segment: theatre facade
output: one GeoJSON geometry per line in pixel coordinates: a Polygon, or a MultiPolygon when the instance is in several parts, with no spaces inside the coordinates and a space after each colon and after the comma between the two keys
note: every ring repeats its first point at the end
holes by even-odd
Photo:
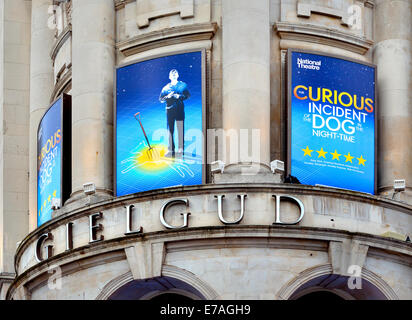
{"type": "Polygon", "coordinates": [[[0,110],[2,115],[0,177],[0,300],[83,299],[87,300],[152,299],[209,300],[236,299],[294,300],[299,299],[389,300],[412,299],[412,113],[412,3],[408,0],[136,0],[5,0],[0,2],[0,110]]]}

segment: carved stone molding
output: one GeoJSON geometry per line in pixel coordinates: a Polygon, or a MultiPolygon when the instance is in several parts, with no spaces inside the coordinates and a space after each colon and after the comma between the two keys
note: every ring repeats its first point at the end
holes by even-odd
{"type": "MultiPolygon", "coordinates": [[[[303,285],[311,280],[321,276],[326,275],[333,274],[333,269],[331,264],[325,264],[306,269],[303,271],[284,285],[282,287],[277,294],[277,299],[282,300],[288,300],[293,294],[297,290],[303,285]]],[[[380,277],[371,271],[363,267],[361,277],[371,283],[378,288],[387,299],[392,300],[399,300],[399,298],[391,287],[380,277]]]]}
{"type": "Polygon", "coordinates": [[[329,263],[324,265],[316,266],[303,271],[297,276],[288,282],[281,288],[277,294],[277,299],[282,300],[288,300],[292,295],[300,286],[309,281],[320,276],[332,273],[332,267],[329,263]]]}
{"type": "MultiPolygon", "coordinates": [[[[341,10],[314,4],[298,2],[297,7],[297,15],[300,17],[305,17],[309,18],[311,15],[311,13],[316,13],[336,17],[341,19],[341,24],[347,26],[349,21],[349,14],[345,10],[341,10]]],[[[357,0],[365,6],[369,8],[373,8],[375,4],[375,0],[357,0]]]]}
{"type": "MultiPolygon", "coordinates": [[[[216,291],[208,284],[194,275],[194,274],[188,271],[174,266],[168,265],[163,265],[162,272],[162,276],[174,278],[182,281],[188,284],[197,290],[208,300],[214,300],[218,299],[218,295],[216,291]]],[[[95,300],[107,300],[115,292],[120,288],[130,282],[134,280],[131,272],[130,271],[113,279],[105,285],[95,300]]]]}
{"type": "Polygon", "coordinates": [[[68,24],[71,25],[72,21],[72,2],[71,0],[67,2],[66,6],[65,10],[66,8],[66,15],[68,24]]]}
{"type": "MultiPolygon", "coordinates": [[[[21,286],[25,286],[30,291],[45,285],[49,277],[49,269],[53,266],[62,267],[62,277],[74,273],[81,269],[91,268],[95,266],[129,259],[124,249],[133,247],[138,243],[157,244],[150,249],[158,259],[153,259],[156,271],[152,276],[169,276],[183,281],[193,286],[207,298],[217,298],[214,294],[202,288],[198,281],[191,281],[188,272],[185,277],[181,272],[171,270],[164,265],[163,253],[186,250],[196,250],[213,246],[218,247],[263,247],[304,249],[326,251],[326,246],[321,244],[331,241],[340,242],[351,239],[359,242],[359,244],[371,247],[381,248],[391,254],[406,258],[411,255],[411,250],[409,245],[372,236],[350,234],[346,232],[327,229],[296,227],[239,226],[235,227],[217,227],[193,228],[186,231],[169,231],[140,235],[111,239],[77,248],[69,252],[62,253],[31,267],[20,274],[13,282],[8,292],[8,299],[14,296],[15,290],[21,286]],[[225,244],[219,241],[225,237],[225,244]],[[161,265],[161,274],[158,273],[161,265]],[[166,248],[162,247],[164,242],[166,248]]],[[[309,280],[325,274],[333,274],[333,268],[330,263],[319,269],[303,271],[292,287],[285,289],[280,298],[288,299],[295,289],[309,280]]],[[[377,275],[370,273],[365,273],[365,278],[382,290],[387,297],[392,299],[396,297],[386,283],[377,275]]],[[[129,276],[119,282],[124,284],[134,279],[131,272],[129,276]]],[[[134,258],[141,258],[140,254],[134,258]]],[[[364,267],[362,275],[366,272],[364,267]]],[[[112,290],[104,295],[109,295],[112,290]]]]}
{"type": "Polygon", "coordinates": [[[362,268],[362,278],[366,279],[367,280],[377,287],[389,300],[399,300],[399,298],[395,292],[381,277],[369,270],[365,268],[362,268]]]}
{"type": "Polygon", "coordinates": [[[283,22],[279,22],[274,25],[274,29],[279,33],[281,39],[288,40],[293,40],[309,42],[340,48],[360,54],[364,55],[373,45],[373,41],[351,34],[342,32],[335,29],[329,29],[308,24],[300,24],[283,22]]]}
{"type": "Polygon", "coordinates": [[[309,4],[298,2],[297,9],[297,15],[300,17],[305,17],[310,18],[312,12],[323,14],[330,16],[333,16],[341,19],[341,24],[344,25],[348,25],[348,15],[344,10],[340,10],[327,7],[324,7],[319,5],[309,4]]]}
{"type": "Polygon", "coordinates": [[[179,14],[182,19],[186,18],[190,18],[194,17],[194,0],[158,0],[154,1],[150,0],[138,0],[137,3],[137,24],[139,28],[141,28],[149,26],[149,20],[155,18],[177,14],[179,14]]]}
{"type": "Polygon", "coordinates": [[[126,56],[129,56],[141,52],[160,47],[181,43],[205,40],[209,40],[213,37],[217,30],[217,23],[206,23],[204,24],[195,24],[182,26],[151,32],[117,43],[116,48],[126,56]]]}
{"type": "Polygon", "coordinates": [[[162,276],[166,276],[174,278],[182,281],[190,285],[196,289],[208,300],[215,300],[219,299],[218,293],[208,284],[204,281],[195,276],[194,274],[186,270],[179,268],[175,266],[168,265],[164,265],[162,269],[162,276]]]}
{"type": "Polygon", "coordinates": [[[68,39],[70,39],[72,32],[72,28],[71,24],[66,27],[56,40],[51,50],[50,55],[51,58],[54,64],[54,61],[60,49],[68,39]]]}
{"type": "Polygon", "coordinates": [[[63,73],[62,71],[63,76],[57,80],[50,99],[50,102],[53,102],[62,92],[68,85],[70,85],[72,78],[72,71],[71,64],[64,69],[68,71],[63,73]]]}
{"type": "Polygon", "coordinates": [[[106,300],[117,290],[126,284],[134,280],[131,272],[130,271],[117,277],[113,279],[108,283],[104,286],[100,293],[95,299],[96,300],[106,300]]]}

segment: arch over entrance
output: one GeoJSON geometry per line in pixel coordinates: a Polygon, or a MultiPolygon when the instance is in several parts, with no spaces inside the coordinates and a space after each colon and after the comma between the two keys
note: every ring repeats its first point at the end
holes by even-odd
{"type": "Polygon", "coordinates": [[[150,299],[159,296],[158,299],[162,299],[161,295],[167,294],[171,297],[177,297],[177,295],[191,299],[198,299],[213,300],[218,299],[218,295],[215,290],[205,282],[198,278],[192,273],[186,270],[174,266],[164,265],[162,268],[162,276],[152,279],[134,280],[130,271],[113,279],[104,286],[100,293],[95,300],[122,299],[150,299]],[[133,292],[133,290],[140,292],[138,293],[133,292]]]}
{"type": "Polygon", "coordinates": [[[153,299],[157,300],[168,299],[185,301],[190,300],[204,300],[205,298],[199,291],[190,285],[178,279],[166,276],[150,279],[140,280],[133,280],[124,285],[111,294],[108,298],[108,300],[149,300],[153,299]]]}
{"type": "Polygon", "coordinates": [[[321,301],[325,302],[330,301],[341,301],[346,300],[334,292],[327,290],[318,290],[320,291],[315,291],[304,294],[296,299],[297,300],[312,301],[321,301]]]}
{"type": "Polygon", "coordinates": [[[391,287],[377,275],[365,268],[362,269],[362,273],[359,285],[351,289],[348,284],[354,282],[349,278],[351,277],[333,274],[332,267],[330,263],[305,270],[282,287],[278,294],[278,299],[285,300],[293,300],[300,299],[304,297],[309,298],[309,296],[321,295],[321,291],[326,297],[326,293],[333,294],[342,299],[349,300],[398,300],[397,296],[391,287]]]}

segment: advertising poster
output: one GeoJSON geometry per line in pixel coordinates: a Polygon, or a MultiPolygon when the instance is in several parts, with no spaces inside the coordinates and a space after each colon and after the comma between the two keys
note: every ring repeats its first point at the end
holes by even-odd
{"type": "Polygon", "coordinates": [[[118,68],[116,72],[116,134],[115,138],[116,146],[115,156],[116,170],[116,195],[120,196],[150,190],[168,187],[203,184],[203,159],[204,153],[203,126],[203,101],[204,97],[203,88],[203,51],[197,51],[161,57],[135,63],[118,68]]]}
{"type": "Polygon", "coordinates": [[[288,62],[289,94],[289,162],[290,174],[298,179],[300,183],[310,185],[323,185],[353,190],[373,194],[375,190],[375,127],[376,109],[375,100],[375,74],[376,70],[374,66],[342,59],[335,57],[290,50],[288,62]]]}
{"type": "Polygon", "coordinates": [[[37,154],[37,178],[38,182],[37,195],[38,226],[52,219],[52,198],[62,199],[62,194],[61,186],[62,182],[61,170],[62,160],[62,125],[61,120],[62,116],[62,99],[58,99],[49,109],[44,116],[40,123],[38,131],[37,154]]]}

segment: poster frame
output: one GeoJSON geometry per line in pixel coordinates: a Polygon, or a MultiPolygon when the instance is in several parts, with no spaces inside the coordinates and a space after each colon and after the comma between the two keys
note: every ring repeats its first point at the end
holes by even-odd
{"type": "MultiPolygon", "coordinates": [[[[180,54],[199,52],[201,53],[201,72],[202,100],[202,131],[203,135],[202,166],[202,184],[205,184],[207,180],[207,133],[206,135],[208,122],[207,123],[208,98],[207,83],[208,79],[207,72],[207,54],[205,48],[201,48],[197,49],[178,50],[171,52],[157,54],[146,57],[136,58],[124,63],[117,65],[114,70],[113,99],[114,97],[113,104],[113,189],[114,197],[120,197],[133,195],[137,193],[119,196],[117,194],[117,73],[119,69],[138,63],[164,57],[172,56],[180,54]]],[[[156,189],[151,189],[153,190],[141,191],[144,192],[149,192],[156,189]]],[[[164,188],[170,188],[169,186],[164,188]]]]}
{"type": "Polygon", "coordinates": [[[60,182],[61,200],[60,205],[63,206],[65,201],[66,201],[70,198],[72,186],[72,104],[72,98],[70,94],[62,93],[53,100],[49,105],[42,116],[37,127],[36,144],[36,213],[37,229],[47,223],[47,221],[40,225],[39,226],[38,207],[39,198],[38,195],[38,142],[39,131],[42,123],[49,110],[50,110],[57,101],[61,99],[61,108],[60,112],[61,130],[62,139],[61,152],[61,161],[60,166],[61,170],[60,175],[60,182]]]}
{"type": "MultiPolygon", "coordinates": [[[[363,61],[346,57],[345,56],[326,53],[318,51],[306,50],[292,48],[288,48],[287,53],[287,66],[286,70],[287,76],[286,75],[287,87],[287,116],[287,125],[286,134],[287,138],[286,149],[286,160],[285,177],[291,176],[291,136],[292,130],[291,123],[292,93],[292,65],[291,61],[293,52],[311,54],[334,58],[356,63],[358,64],[365,65],[374,69],[374,145],[374,181],[373,183],[374,195],[376,195],[378,190],[377,183],[378,171],[378,119],[379,113],[377,87],[377,65],[363,61]]],[[[346,189],[338,187],[330,186],[330,187],[339,189],[365,193],[365,192],[350,189],[346,189]]]]}

